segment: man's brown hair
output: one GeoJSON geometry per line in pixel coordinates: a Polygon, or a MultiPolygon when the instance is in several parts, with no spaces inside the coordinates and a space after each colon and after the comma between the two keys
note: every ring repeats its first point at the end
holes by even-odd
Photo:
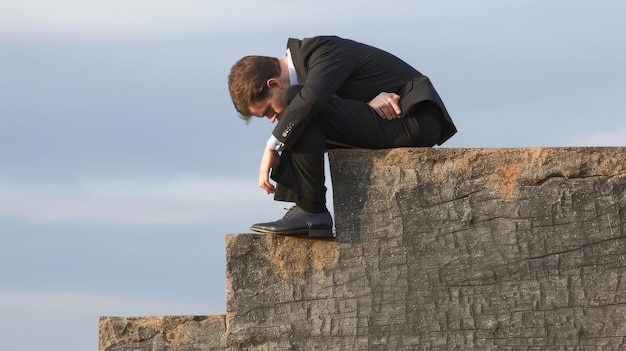
{"type": "Polygon", "coordinates": [[[261,101],[266,98],[268,91],[267,81],[271,78],[276,78],[280,76],[280,68],[279,61],[276,57],[258,56],[246,56],[237,61],[232,67],[228,79],[228,85],[231,98],[235,108],[242,118],[247,120],[251,117],[251,113],[249,109],[250,104],[261,101]]]}

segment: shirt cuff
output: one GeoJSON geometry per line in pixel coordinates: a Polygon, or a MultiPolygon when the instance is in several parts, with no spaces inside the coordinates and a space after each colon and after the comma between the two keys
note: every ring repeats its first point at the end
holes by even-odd
{"type": "Polygon", "coordinates": [[[266,144],[266,147],[273,150],[277,151],[281,151],[284,147],[284,144],[277,139],[277,138],[272,135],[271,135],[266,144]]]}

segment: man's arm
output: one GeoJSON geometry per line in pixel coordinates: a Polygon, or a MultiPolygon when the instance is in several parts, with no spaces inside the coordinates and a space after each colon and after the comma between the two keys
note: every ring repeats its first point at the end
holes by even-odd
{"type": "MultiPolygon", "coordinates": [[[[272,169],[278,167],[279,159],[278,151],[285,146],[272,135],[267,142],[261,162],[259,181],[259,186],[268,194],[274,193],[276,189],[270,181],[269,175],[272,169]]],[[[401,111],[398,102],[400,98],[398,94],[382,92],[368,103],[379,115],[382,118],[390,119],[399,118],[401,111]]],[[[285,98],[284,105],[288,106],[296,95],[294,92],[301,90],[302,86],[291,86],[289,91],[284,92],[289,95],[285,98]]]]}
{"type": "Polygon", "coordinates": [[[274,193],[276,189],[274,185],[270,181],[270,170],[278,167],[279,161],[279,155],[277,151],[265,147],[260,166],[259,185],[268,194],[274,193]]]}
{"type": "Polygon", "coordinates": [[[300,47],[299,56],[308,70],[306,79],[302,84],[302,89],[286,108],[273,132],[274,137],[287,146],[293,145],[316,113],[325,106],[336,91],[343,85],[355,68],[356,58],[346,45],[341,39],[322,37],[318,37],[304,40],[300,47]]]}

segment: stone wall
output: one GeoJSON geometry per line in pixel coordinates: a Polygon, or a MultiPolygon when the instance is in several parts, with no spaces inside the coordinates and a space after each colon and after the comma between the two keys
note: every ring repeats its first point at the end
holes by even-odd
{"type": "Polygon", "coordinates": [[[501,350],[620,350],[626,348],[626,148],[465,149],[336,150],[330,153],[337,240],[320,240],[253,234],[228,235],[226,240],[227,308],[225,316],[129,318],[102,317],[100,323],[100,351],[161,350],[191,351],[218,350],[439,350],[462,349],[501,350]]]}

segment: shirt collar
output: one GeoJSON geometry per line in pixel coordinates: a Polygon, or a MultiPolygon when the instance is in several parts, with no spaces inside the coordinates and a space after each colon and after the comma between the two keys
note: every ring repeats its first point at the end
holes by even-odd
{"type": "Polygon", "coordinates": [[[291,53],[289,48],[288,47],[285,55],[287,58],[289,73],[290,84],[292,85],[296,85],[300,84],[297,73],[292,58],[291,53]]]}

